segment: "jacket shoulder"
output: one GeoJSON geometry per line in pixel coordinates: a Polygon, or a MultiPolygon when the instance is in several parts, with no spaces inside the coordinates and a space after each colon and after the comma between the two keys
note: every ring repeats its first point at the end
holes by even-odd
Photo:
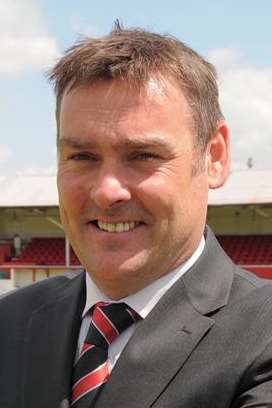
{"type": "Polygon", "coordinates": [[[272,280],[264,279],[246,270],[242,269],[238,267],[234,267],[234,276],[232,286],[231,295],[231,299],[233,300],[241,298],[241,296],[249,296],[255,292],[258,293],[266,293],[269,297],[269,293],[272,298],[272,280]]]}
{"type": "Polygon", "coordinates": [[[0,299],[0,317],[3,313],[7,319],[8,315],[19,316],[23,314],[27,314],[31,311],[54,301],[58,298],[65,295],[66,289],[73,285],[76,285],[84,280],[84,272],[79,273],[69,273],[54,277],[45,279],[44,280],[13,291],[4,295],[0,299]]]}

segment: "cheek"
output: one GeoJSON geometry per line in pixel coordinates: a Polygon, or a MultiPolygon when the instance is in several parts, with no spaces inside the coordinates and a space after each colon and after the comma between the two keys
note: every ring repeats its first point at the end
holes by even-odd
{"type": "Polygon", "coordinates": [[[152,214],[155,220],[156,231],[160,236],[165,235],[172,234],[173,237],[182,233],[191,228],[191,219],[195,223],[199,217],[203,216],[201,211],[203,200],[203,188],[202,183],[198,183],[196,178],[192,178],[191,174],[188,170],[183,172],[176,168],[176,172],[156,174],[141,184],[142,196],[145,197],[145,202],[148,209],[152,214]]]}
{"type": "Polygon", "coordinates": [[[83,187],[84,183],[80,177],[75,177],[68,173],[63,173],[59,172],[57,179],[57,183],[59,195],[60,207],[63,213],[64,211],[72,212],[77,211],[77,209],[81,207],[82,202],[86,196],[86,192],[83,187]]]}
{"type": "Polygon", "coordinates": [[[68,219],[69,221],[69,218],[65,207],[60,199],[59,200],[59,210],[61,222],[64,227],[67,228],[69,224],[68,219]]]}
{"type": "Polygon", "coordinates": [[[175,208],[177,203],[177,183],[175,179],[166,177],[165,175],[157,174],[147,179],[138,186],[138,190],[140,198],[143,204],[156,219],[161,221],[165,228],[166,224],[166,220],[168,223],[173,217],[175,212],[175,208]]]}

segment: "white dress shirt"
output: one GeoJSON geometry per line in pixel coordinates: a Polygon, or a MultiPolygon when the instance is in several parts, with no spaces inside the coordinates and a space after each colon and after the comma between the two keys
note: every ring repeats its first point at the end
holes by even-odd
{"type": "MultiPolygon", "coordinates": [[[[203,251],[205,244],[205,240],[203,236],[197,249],[187,261],[171,272],[163,276],[136,293],[119,300],[116,303],[124,302],[132,308],[144,319],[151,311],[161,298],[181,276],[185,274],[198,259],[203,251]]],[[[115,302],[103,294],[94,283],[88,273],[86,273],[86,302],[82,317],[82,322],[78,342],[78,346],[76,360],[78,359],[79,352],[81,349],[87,334],[90,322],[90,315],[88,312],[94,305],[96,303],[100,301],[108,301],[112,303],[115,302]]],[[[122,351],[135,330],[138,323],[136,322],[117,337],[115,341],[110,345],[108,350],[110,367],[113,368],[122,351]]]]}

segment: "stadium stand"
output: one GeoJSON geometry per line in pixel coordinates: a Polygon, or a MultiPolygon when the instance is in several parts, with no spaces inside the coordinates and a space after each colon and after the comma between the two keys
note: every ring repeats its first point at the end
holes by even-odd
{"type": "Polygon", "coordinates": [[[12,247],[11,244],[7,243],[0,243],[0,264],[6,262],[10,260],[11,256],[12,247]]]}
{"type": "MultiPolygon", "coordinates": [[[[218,239],[222,246],[235,263],[239,265],[272,265],[272,235],[268,235],[238,236],[232,235],[230,236],[218,236],[218,239]]],[[[62,238],[43,238],[35,237],[30,242],[16,259],[12,260],[14,264],[51,265],[65,265],[65,240],[62,238]]],[[[71,247],[70,257],[71,261],[71,265],[80,265],[80,263],[72,248],[71,247]]],[[[6,250],[6,254],[11,253],[6,250]]]]}
{"type": "MultiPolygon", "coordinates": [[[[45,277],[52,276],[57,273],[62,273],[75,268],[80,269],[80,263],[72,248],[70,246],[70,266],[66,266],[65,245],[65,239],[60,237],[56,238],[34,237],[26,245],[20,254],[16,257],[11,257],[12,251],[11,245],[0,246],[0,263],[1,267],[0,274],[0,279],[12,277],[14,286],[19,287],[45,277]]],[[[218,239],[222,246],[235,263],[264,278],[272,279],[272,235],[246,235],[242,236],[232,235],[217,235],[218,239]]]]}
{"type": "Polygon", "coordinates": [[[272,263],[272,235],[238,236],[233,235],[231,236],[218,236],[219,241],[225,250],[235,263],[239,265],[268,265],[272,263]]]}
{"type": "MultiPolygon", "coordinates": [[[[0,281],[11,279],[13,287],[20,287],[47,277],[64,273],[71,270],[76,273],[80,268],[80,262],[71,248],[70,257],[65,255],[65,238],[58,211],[58,198],[55,173],[46,175],[30,175],[0,176],[0,281]],[[16,246],[14,241],[17,235],[21,240],[20,245],[16,246]]],[[[228,180],[224,187],[218,190],[211,190],[209,196],[208,223],[219,238],[220,243],[235,263],[263,277],[272,279],[272,170],[264,171],[256,171],[252,169],[248,170],[232,171],[228,180]]]]}
{"type": "MultiPolygon", "coordinates": [[[[13,264],[20,264],[43,265],[65,265],[65,240],[62,238],[44,238],[34,237],[30,242],[16,259],[13,260],[13,264]]],[[[70,257],[71,265],[80,265],[80,263],[72,248],[71,247],[70,257]]]]}
{"type": "MultiPolygon", "coordinates": [[[[2,242],[0,242],[0,265],[4,265],[10,261],[12,256],[12,244],[4,241],[2,242]]],[[[1,268],[0,266],[0,279],[9,279],[10,277],[10,269],[8,268],[3,267],[1,268]]],[[[0,289],[0,293],[1,295],[1,291],[0,289]]]]}

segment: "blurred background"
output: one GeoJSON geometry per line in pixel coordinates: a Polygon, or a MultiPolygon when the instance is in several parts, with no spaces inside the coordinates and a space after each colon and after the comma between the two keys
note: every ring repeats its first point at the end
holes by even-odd
{"type": "Polygon", "coordinates": [[[214,63],[218,70],[223,111],[232,129],[233,170],[251,167],[255,169],[272,169],[272,163],[272,34],[271,25],[272,1],[234,0],[185,0],[138,0],[133,2],[128,0],[103,1],[81,0],[74,1],[60,0],[0,0],[0,176],[12,174],[52,174],[55,170],[55,132],[53,92],[45,77],[45,72],[72,43],[83,36],[99,36],[107,33],[112,27],[115,19],[119,18],[125,26],[142,27],[161,33],[169,33],[179,38],[214,63]]]}
{"type": "Polygon", "coordinates": [[[204,0],[138,0],[133,2],[128,0],[106,0],[102,2],[90,0],[0,0],[0,293],[70,270],[77,271],[81,266],[66,237],[60,223],[55,177],[56,165],[54,102],[53,90],[46,78],[46,72],[73,42],[86,36],[97,37],[109,32],[117,18],[127,27],[142,27],[160,33],[170,33],[189,45],[213,63],[218,69],[221,105],[232,132],[232,159],[231,174],[224,188],[210,192],[208,215],[208,222],[214,230],[221,244],[234,262],[263,277],[272,278],[272,61],[272,33],[271,26],[272,0],[204,0]]]}

